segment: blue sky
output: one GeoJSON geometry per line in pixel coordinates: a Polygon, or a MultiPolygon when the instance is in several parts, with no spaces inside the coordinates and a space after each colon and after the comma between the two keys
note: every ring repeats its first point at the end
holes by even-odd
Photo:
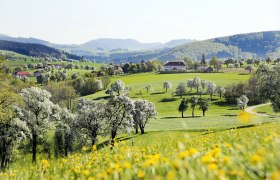
{"type": "Polygon", "coordinates": [[[0,20],[1,24],[0,33],[12,36],[31,37],[40,38],[55,43],[80,44],[92,39],[103,38],[131,38],[139,40],[141,42],[164,42],[174,39],[184,38],[201,40],[216,37],[241,33],[274,30],[280,30],[280,0],[0,0],[0,20]]]}

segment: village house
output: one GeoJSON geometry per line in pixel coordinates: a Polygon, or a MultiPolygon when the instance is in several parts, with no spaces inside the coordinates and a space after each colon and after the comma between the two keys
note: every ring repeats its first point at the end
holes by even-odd
{"type": "Polygon", "coordinates": [[[179,70],[183,71],[181,70],[186,70],[187,67],[186,66],[184,62],[182,61],[169,61],[171,62],[167,62],[164,66],[164,70],[166,71],[177,70],[181,71],[179,70]]]}
{"type": "Polygon", "coordinates": [[[23,72],[18,72],[14,73],[14,77],[29,77],[30,75],[30,73],[25,71],[21,71],[23,72]]]}

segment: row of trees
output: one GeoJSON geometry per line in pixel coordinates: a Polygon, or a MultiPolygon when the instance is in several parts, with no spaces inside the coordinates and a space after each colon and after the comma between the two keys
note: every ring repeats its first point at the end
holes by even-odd
{"type": "Polygon", "coordinates": [[[198,98],[194,96],[193,96],[189,98],[184,98],[182,99],[180,104],[178,108],[178,111],[181,112],[182,116],[183,119],[184,117],[184,112],[190,107],[192,111],[192,117],[196,116],[194,115],[195,107],[198,106],[200,107],[198,108],[202,111],[203,115],[204,116],[205,116],[205,112],[210,109],[211,104],[211,100],[206,98],[198,98]]]}
{"type": "Polygon", "coordinates": [[[181,97],[181,99],[183,95],[187,93],[187,87],[189,88],[189,92],[192,92],[193,89],[195,89],[197,94],[201,96],[201,95],[205,94],[209,94],[211,99],[216,91],[217,92],[221,98],[224,93],[225,93],[225,89],[224,88],[219,86],[217,87],[215,83],[211,81],[200,80],[200,78],[198,77],[193,78],[195,79],[191,79],[187,80],[187,83],[180,83],[177,87],[175,93],[181,97]]]}

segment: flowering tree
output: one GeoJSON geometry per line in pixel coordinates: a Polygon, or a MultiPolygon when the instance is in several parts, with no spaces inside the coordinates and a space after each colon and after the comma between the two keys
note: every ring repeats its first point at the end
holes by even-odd
{"type": "Polygon", "coordinates": [[[249,100],[246,95],[241,95],[240,98],[237,99],[237,105],[240,109],[244,111],[246,106],[247,106],[247,105],[249,101],[249,100]]]}
{"type": "Polygon", "coordinates": [[[130,132],[130,131],[133,127],[133,118],[134,104],[132,100],[128,97],[124,95],[120,95],[118,96],[112,96],[109,100],[105,106],[106,107],[105,112],[105,122],[107,131],[110,133],[112,145],[114,145],[114,140],[117,135],[120,131],[125,132],[130,132]]]}
{"type": "Polygon", "coordinates": [[[37,150],[38,138],[42,137],[51,124],[50,121],[53,114],[53,110],[56,106],[50,101],[51,95],[48,91],[41,89],[37,87],[30,87],[32,88],[27,88],[22,90],[20,94],[21,97],[23,98],[24,104],[22,108],[17,108],[17,116],[26,123],[31,132],[31,136],[30,139],[32,146],[32,161],[36,163],[36,154],[37,150]]]}
{"type": "Polygon", "coordinates": [[[182,97],[186,92],[186,87],[184,83],[181,83],[177,86],[175,94],[176,93],[178,96],[179,94],[182,99],[182,97]]]}
{"type": "Polygon", "coordinates": [[[20,141],[24,139],[28,134],[29,136],[29,130],[25,122],[21,121],[20,119],[11,117],[11,118],[6,119],[5,121],[1,120],[0,123],[0,153],[1,163],[0,167],[1,169],[5,169],[10,161],[13,155],[14,150],[18,145],[20,141]]]}
{"type": "Polygon", "coordinates": [[[134,124],[136,131],[137,134],[138,132],[138,127],[140,128],[141,132],[141,134],[144,134],[145,130],[145,126],[150,118],[157,118],[157,113],[155,105],[153,103],[146,100],[139,100],[139,99],[134,102],[135,108],[134,112],[133,113],[134,124]]]}
{"type": "Polygon", "coordinates": [[[226,89],[220,86],[219,85],[216,89],[216,90],[219,95],[221,100],[223,94],[225,93],[226,89]]]}
{"type": "Polygon", "coordinates": [[[73,145],[74,135],[75,135],[77,131],[77,127],[76,116],[70,112],[67,108],[63,108],[63,109],[58,108],[59,113],[58,111],[57,118],[58,122],[56,126],[55,139],[55,145],[56,155],[60,154],[61,155],[67,156],[68,155],[68,151],[70,151],[73,149],[73,145]]]}
{"type": "Polygon", "coordinates": [[[101,102],[95,102],[91,100],[89,100],[81,99],[78,103],[78,124],[82,131],[82,133],[89,137],[91,141],[91,145],[94,145],[101,130],[104,130],[105,124],[105,104],[101,102]]]}
{"type": "Polygon", "coordinates": [[[167,93],[167,90],[172,88],[172,83],[168,81],[166,81],[163,83],[163,87],[166,91],[167,93]]]}
{"type": "Polygon", "coordinates": [[[192,82],[193,83],[193,87],[195,87],[197,91],[198,94],[199,85],[200,87],[200,81],[199,77],[195,77],[192,82]]]}
{"type": "Polygon", "coordinates": [[[145,90],[146,88],[147,93],[152,89],[152,85],[150,84],[146,84],[144,87],[145,90]]]}
{"type": "Polygon", "coordinates": [[[119,80],[115,81],[115,82],[111,84],[111,91],[114,92],[116,92],[119,96],[121,92],[124,91],[125,87],[125,84],[120,80],[119,80]]]}
{"type": "Polygon", "coordinates": [[[215,83],[211,81],[209,82],[207,82],[206,86],[208,94],[210,95],[210,97],[211,99],[214,93],[215,93],[216,87],[215,83]]]}
{"type": "Polygon", "coordinates": [[[190,89],[191,92],[193,87],[194,87],[193,81],[194,80],[190,79],[188,80],[187,81],[187,87],[191,88],[190,89]]]}
{"type": "Polygon", "coordinates": [[[201,80],[200,84],[201,84],[202,89],[204,90],[206,86],[206,82],[207,84],[206,80],[201,80]]]}

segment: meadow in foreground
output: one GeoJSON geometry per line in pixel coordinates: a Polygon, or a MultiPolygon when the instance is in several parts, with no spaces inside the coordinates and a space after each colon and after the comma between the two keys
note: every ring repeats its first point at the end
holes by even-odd
{"type": "Polygon", "coordinates": [[[118,143],[113,147],[105,146],[107,147],[83,147],[80,153],[70,155],[69,157],[56,160],[48,160],[42,156],[38,164],[31,165],[29,158],[25,158],[12,165],[6,172],[0,174],[0,179],[107,179],[280,179],[280,156],[278,152],[280,147],[279,123],[270,123],[258,126],[238,128],[216,132],[210,131],[193,132],[183,131],[170,131],[152,132],[139,136],[137,135],[122,137],[118,143]]]}

